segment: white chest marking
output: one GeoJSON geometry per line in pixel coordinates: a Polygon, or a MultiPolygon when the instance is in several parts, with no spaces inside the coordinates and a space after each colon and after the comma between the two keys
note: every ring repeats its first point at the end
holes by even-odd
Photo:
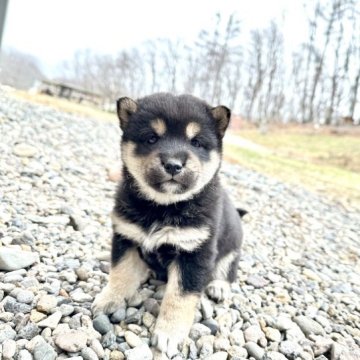
{"type": "Polygon", "coordinates": [[[122,235],[128,239],[137,243],[148,251],[152,251],[164,244],[176,246],[174,247],[187,251],[192,251],[197,248],[209,237],[210,233],[208,226],[194,227],[185,227],[167,226],[160,228],[155,223],[148,232],[144,231],[141,227],[129,221],[114,213],[112,215],[112,221],[115,233],[122,235]]]}

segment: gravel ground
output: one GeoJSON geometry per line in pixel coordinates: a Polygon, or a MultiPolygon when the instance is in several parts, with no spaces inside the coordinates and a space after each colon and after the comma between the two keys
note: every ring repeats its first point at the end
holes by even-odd
{"type": "MultiPolygon", "coordinates": [[[[1,91],[0,99],[0,358],[25,360],[76,359],[123,359],[140,360],[153,359],[148,344],[165,286],[152,278],[124,308],[109,317],[103,316],[93,319],[90,307],[95,296],[105,284],[109,269],[110,212],[112,207],[115,184],[108,179],[108,168],[119,162],[119,133],[116,123],[80,118],[41,106],[15,100],[1,91]]],[[[179,359],[238,360],[243,359],[351,360],[360,358],[360,289],[359,248],[360,214],[298,188],[291,188],[270,178],[234,165],[223,164],[223,178],[236,202],[250,213],[244,217],[245,240],[237,283],[233,285],[231,298],[217,305],[204,296],[201,301],[190,336],[179,359]]]]}

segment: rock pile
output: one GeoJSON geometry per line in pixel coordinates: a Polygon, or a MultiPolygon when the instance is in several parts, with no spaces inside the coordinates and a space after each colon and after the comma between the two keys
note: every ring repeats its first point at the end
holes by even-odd
{"type": "MultiPolygon", "coordinates": [[[[119,133],[116,124],[94,119],[79,118],[45,107],[16,100],[1,92],[0,100],[0,358],[24,360],[81,359],[122,359],[141,360],[152,359],[149,342],[164,291],[164,284],[154,279],[149,280],[127,305],[127,309],[120,309],[111,316],[100,316],[94,319],[90,310],[93,299],[105,284],[109,269],[110,212],[112,207],[115,184],[107,179],[107,166],[119,162],[119,133]]],[[[189,339],[176,359],[238,360],[242,359],[287,360],[341,360],[360,359],[360,281],[359,256],[360,215],[299,188],[293,188],[238,166],[224,164],[221,176],[239,205],[250,212],[244,219],[245,240],[238,275],[238,282],[232,286],[232,296],[223,303],[214,303],[203,295],[189,339]]]]}

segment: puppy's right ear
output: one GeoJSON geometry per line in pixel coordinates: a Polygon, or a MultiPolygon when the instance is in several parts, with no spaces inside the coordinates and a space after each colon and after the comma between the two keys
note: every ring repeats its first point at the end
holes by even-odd
{"type": "Polygon", "coordinates": [[[117,114],[120,121],[120,126],[122,130],[124,130],[128,124],[129,118],[132,114],[136,112],[138,106],[136,102],[130,98],[126,97],[123,97],[118,99],[116,103],[117,105],[117,114]]]}

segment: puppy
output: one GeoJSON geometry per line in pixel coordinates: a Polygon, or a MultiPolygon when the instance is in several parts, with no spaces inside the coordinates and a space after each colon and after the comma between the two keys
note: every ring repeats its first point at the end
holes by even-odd
{"type": "Polygon", "coordinates": [[[108,284],[96,298],[93,305],[93,314],[112,313],[124,304],[147,278],[150,270],[154,271],[159,279],[167,281],[166,288],[160,311],[152,336],[152,344],[159,353],[171,357],[177,353],[193,322],[195,309],[201,293],[205,289],[210,297],[217,301],[223,300],[231,282],[236,278],[242,238],[240,215],[221,186],[218,175],[222,154],[222,140],[230,119],[230,110],[224,106],[211,107],[203,101],[188,95],[174,96],[170,94],[161,93],[142,98],[137,101],[124,97],[117,100],[117,111],[122,131],[121,153],[123,164],[123,175],[118,188],[113,213],[112,265],[108,284]]]}

